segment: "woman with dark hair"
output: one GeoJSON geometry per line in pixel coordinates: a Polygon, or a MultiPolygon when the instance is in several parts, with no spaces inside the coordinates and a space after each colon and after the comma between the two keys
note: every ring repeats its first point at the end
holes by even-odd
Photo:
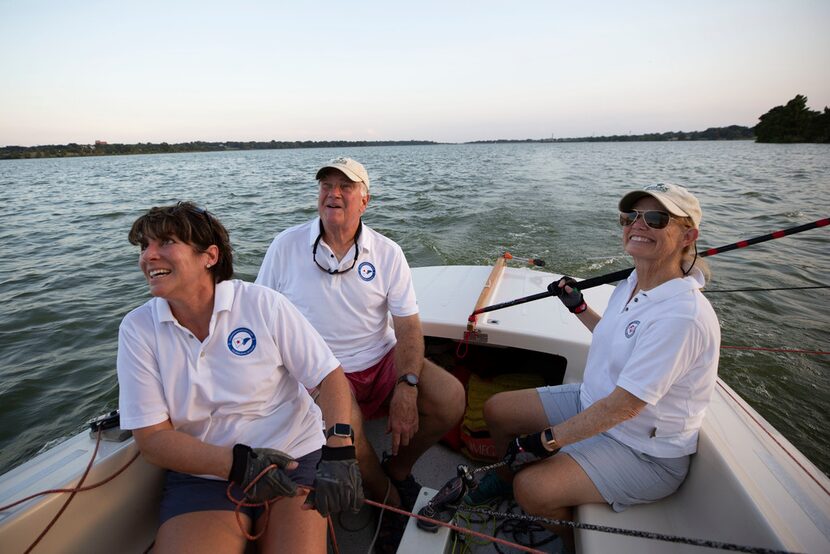
{"type": "Polygon", "coordinates": [[[350,392],[341,366],[317,332],[281,294],[263,287],[233,279],[232,251],[226,229],[212,214],[187,201],[151,209],[135,221],[128,236],[131,243],[140,246],[139,264],[153,298],[126,316],[120,326],[117,366],[120,390],[121,427],[131,429],[146,460],[167,470],[155,552],[203,551],[244,552],[247,532],[263,533],[256,543],[261,551],[326,552],[325,515],[347,509],[357,511],[362,503],[362,488],[350,429],[350,392]],[[229,495],[257,506],[242,506],[239,525],[229,495]],[[319,387],[319,409],[307,392],[306,388],[319,387]],[[312,486],[314,490],[304,499],[297,495],[302,488],[312,486]]]}
{"type": "MultiPolygon", "coordinates": [[[[698,433],[716,382],[721,330],[712,307],[700,291],[706,281],[695,249],[702,214],[698,200],[682,186],[660,183],[626,194],[619,203],[623,248],[634,259],[635,271],[615,288],[602,318],[587,306],[575,280],[565,277],[548,287],[593,335],[582,383],[496,394],[485,404],[484,415],[494,440],[512,472],[488,474],[466,500],[473,504],[511,491],[526,512],[564,521],[572,517],[572,507],[589,503],[607,503],[618,512],[633,504],[653,502],[674,492],[686,477],[691,454],[696,452],[698,433]]],[[[572,547],[571,529],[557,529],[567,546],[572,547]]]]}

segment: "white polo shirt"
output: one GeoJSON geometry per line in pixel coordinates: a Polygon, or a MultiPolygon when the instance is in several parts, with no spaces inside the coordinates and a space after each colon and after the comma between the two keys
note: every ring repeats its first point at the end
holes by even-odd
{"type": "Polygon", "coordinates": [[[304,388],[317,386],[339,364],[320,336],[295,308],[281,295],[267,288],[237,280],[216,284],[214,308],[207,338],[202,342],[176,321],[166,300],[156,297],[126,315],[120,326],[117,364],[121,426],[126,429],[144,428],[170,419],[174,428],[209,444],[228,447],[236,443],[279,449],[297,458],[318,449],[324,444],[321,413],[304,388]]]}
{"type": "Polygon", "coordinates": [[[699,289],[704,285],[704,276],[696,268],[689,276],[671,280],[649,291],[641,291],[628,302],[637,281],[636,271],[616,287],[601,320],[594,331],[580,394],[583,409],[609,395],[617,385],[648,404],[638,415],[610,429],[607,433],[633,449],[658,457],[679,457],[696,452],[698,432],[716,382],[720,343],[720,327],[714,310],[699,289]]]}
{"type": "Polygon", "coordinates": [[[329,246],[321,239],[318,246],[316,260],[323,267],[346,272],[332,275],[320,269],[312,259],[312,248],[320,233],[320,219],[316,218],[310,222],[289,228],[277,235],[265,255],[256,282],[281,292],[293,303],[323,337],[347,373],[363,370],[377,363],[396,343],[391,316],[402,317],[418,314],[418,310],[410,270],[402,250],[396,243],[364,225],[357,241],[359,249],[356,266],[347,271],[354,261],[354,247],[338,262],[329,246]]]}

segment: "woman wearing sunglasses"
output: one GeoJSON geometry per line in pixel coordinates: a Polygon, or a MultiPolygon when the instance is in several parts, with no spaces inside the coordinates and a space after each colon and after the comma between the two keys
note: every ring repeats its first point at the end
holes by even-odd
{"type": "MultiPolygon", "coordinates": [[[[618,512],[633,504],[653,502],[674,492],[686,476],[691,455],[696,451],[698,433],[716,381],[721,329],[712,307],[700,292],[706,280],[695,250],[702,213],[697,199],[682,186],[661,183],[626,194],[619,203],[623,248],[634,259],[635,271],[615,289],[602,318],[586,304],[575,280],[566,277],[548,287],[593,335],[582,383],[496,394],[485,405],[484,414],[496,445],[501,447],[512,473],[489,474],[467,501],[480,502],[487,494],[508,492],[511,477],[514,496],[527,513],[570,521],[573,506],[589,503],[607,503],[618,512]]],[[[572,539],[571,529],[559,529],[567,546],[572,539]]]]}
{"type": "Polygon", "coordinates": [[[362,488],[350,432],[350,391],[341,367],[318,333],[281,294],[264,287],[232,279],[232,251],[226,229],[214,216],[191,203],[181,202],[173,206],[153,208],[136,220],[129,233],[130,243],[140,246],[139,265],[153,298],[124,317],[120,327],[117,362],[121,427],[132,431],[145,460],[167,470],[154,552],[244,552],[248,534],[262,533],[257,545],[261,551],[326,552],[326,520],[320,516],[345,509],[358,510],[362,500],[362,488]],[[247,502],[237,517],[228,495],[247,502]],[[319,409],[305,390],[319,385],[319,409]],[[299,494],[303,486],[314,485],[314,491],[305,499],[299,494]],[[323,418],[330,429],[324,437],[323,418]]]}

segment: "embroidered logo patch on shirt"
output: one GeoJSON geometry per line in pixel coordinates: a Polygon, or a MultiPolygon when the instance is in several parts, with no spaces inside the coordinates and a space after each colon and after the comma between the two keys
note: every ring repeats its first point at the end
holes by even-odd
{"type": "Polygon", "coordinates": [[[373,264],[369,262],[362,262],[358,267],[358,273],[361,279],[365,281],[370,281],[374,278],[376,274],[376,270],[373,264]]]}
{"type": "Polygon", "coordinates": [[[253,332],[249,329],[241,327],[231,332],[229,335],[227,343],[229,350],[233,353],[239,356],[244,356],[250,354],[256,348],[256,338],[253,332]]]}
{"type": "Polygon", "coordinates": [[[639,320],[634,320],[628,324],[625,330],[625,337],[629,339],[633,336],[640,322],[639,320]]]}

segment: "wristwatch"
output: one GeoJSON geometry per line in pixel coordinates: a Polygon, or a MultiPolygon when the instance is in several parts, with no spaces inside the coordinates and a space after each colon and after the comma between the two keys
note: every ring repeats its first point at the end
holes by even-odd
{"type": "Polygon", "coordinates": [[[417,387],[419,380],[418,376],[412,373],[407,373],[400,376],[397,380],[396,385],[401,383],[405,383],[410,386],[417,387]]]}
{"type": "Polygon", "coordinates": [[[560,449],[553,432],[553,428],[551,427],[544,430],[543,435],[544,440],[550,449],[554,453],[560,449]]]}
{"type": "Polygon", "coordinates": [[[326,440],[332,436],[340,437],[345,438],[350,438],[354,444],[354,432],[350,424],[340,423],[336,423],[326,431],[326,440]]]}

